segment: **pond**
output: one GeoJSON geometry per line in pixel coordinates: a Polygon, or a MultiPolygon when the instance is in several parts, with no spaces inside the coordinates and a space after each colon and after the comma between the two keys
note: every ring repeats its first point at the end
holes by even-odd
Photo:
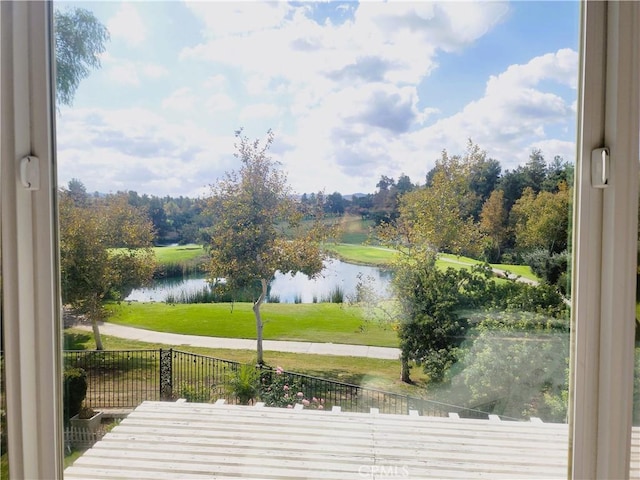
{"type": "MultiPolygon", "coordinates": [[[[338,288],[344,295],[345,300],[355,294],[357,285],[363,281],[377,293],[383,296],[388,294],[391,275],[389,271],[375,267],[350,264],[336,259],[329,259],[324,261],[325,268],[317,278],[311,279],[301,273],[294,275],[285,275],[277,272],[270,289],[270,298],[283,303],[308,303],[328,301],[334,291],[338,288]]],[[[183,278],[172,278],[155,281],[150,287],[133,290],[125,300],[143,302],[156,301],[161,302],[166,300],[168,296],[178,296],[182,293],[196,293],[209,286],[203,275],[183,278]]]]}

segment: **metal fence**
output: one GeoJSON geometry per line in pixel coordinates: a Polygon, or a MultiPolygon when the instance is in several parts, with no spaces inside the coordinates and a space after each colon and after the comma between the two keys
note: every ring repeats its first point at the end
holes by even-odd
{"type": "Polygon", "coordinates": [[[86,370],[88,387],[85,403],[92,408],[113,408],[134,407],[146,400],[160,400],[160,357],[162,350],[133,350],[129,351],[64,351],[64,367],[78,367],[86,370]]]}
{"type": "MultiPolygon", "coordinates": [[[[207,402],[222,398],[233,404],[236,400],[229,385],[243,364],[236,362],[170,349],[155,350],[107,351],[64,351],[65,366],[82,367],[87,373],[88,387],[85,402],[93,408],[117,408],[134,407],[146,400],[174,400],[181,397],[196,402],[207,402]]],[[[309,400],[313,397],[324,400],[324,409],[336,406],[347,412],[369,412],[371,408],[377,408],[382,413],[408,414],[410,410],[417,410],[420,415],[437,416],[447,416],[449,412],[458,413],[461,417],[478,418],[487,418],[487,413],[480,411],[400,394],[382,391],[364,387],[291,372],[282,372],[290,384],[295,385],[309,400]]],[[[262,385],[269,385],[277,371],[267,367],[259,370],[262,385]]]]}

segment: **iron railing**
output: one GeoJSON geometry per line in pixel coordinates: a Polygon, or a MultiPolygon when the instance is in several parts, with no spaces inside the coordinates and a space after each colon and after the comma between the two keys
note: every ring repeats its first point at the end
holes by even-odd
{"type": "MultiPolygon", "coordinates": [[[[87,373],[88,387],[85,402],[93,408],[119,408],[134,407],[146,400],[173,400],[185,397],[188,401],[207,402],[222,398],[230,402],[237,401],[228,385],[243,364],[237,362],[171,349],[154,350],[106,351],[64,351],[65,366],[82,367],[87,373]]],[[[437,416],[446,416],[451,412],[458,413],[461,417],[476,418],[487,418],[487,413],[481,411],[401,394],[393,393],[292,372],[281,372],[287,376],[287,381],[301,390],[308,399],[315,398],[323,400],[325,410],[338,405],[344,412],[369,412],[371,408],[377,408],[380,413],[408,414],[410,410],[417,410],[420,415],[437,416]]],[[[269,384],[277,371],[269,368],[263,368],[259,371],[262,385],[269,384]]]]}

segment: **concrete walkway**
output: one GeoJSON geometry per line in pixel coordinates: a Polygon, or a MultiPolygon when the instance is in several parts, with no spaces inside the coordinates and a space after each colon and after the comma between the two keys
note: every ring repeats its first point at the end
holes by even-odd
{"type": "MultiPolygon", "coordinates": [[[[101,334],[145,342],[165,344],[177,347],[181,345],[210,348],[256,350],[256,341],[248,339],[213,337],[160,332],[107,323],[103,323],[99,326],[101,334]]],[[[263,340],[263,350],[270,351],[323,355],[346,356],[398,360],[401,349],[396,348],[342,344],[263,340]]],[[[91,325],[78,324],[74,327],[91,332],[91,325]]]]}

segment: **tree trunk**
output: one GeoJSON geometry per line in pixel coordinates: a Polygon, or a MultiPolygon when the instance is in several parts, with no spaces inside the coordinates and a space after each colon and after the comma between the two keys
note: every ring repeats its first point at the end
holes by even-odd
{"type": "Polygon", "coordinates": [[[86,311],[86,316],[90,318],[92,323],[92,328],[96,345],[96,350],[104,350],[103,344],[102,342],[98,324],[98,321],[103,319],[101,301],[100,297],[97,295],[93,296],[92,294],[88,304],[88,308],[86,311]]]}
{"type": "Polygon", "coordinates": [[[253,305],[253,311],[255,316],[256,322],[257,355],[257,364],[261,366],[264,365],[263,354],[263,347],[262,342],[263,338],[263,325],[260,312],[260,308],[263,302],[266,297],[267,291],[267,282],[265,279],[261,279],[262,290],[261,293],[256,301],[253,305]]]}
{"type": "Polygon", "coordinates": [[[104,350],[99,329],[98,322],[96,318],[92,316],[92,327],[95,341],[96,345],[96,350],[104,350]]]}
{"type": "Polygon", "coordinates": [[[403,355],[401,355],[401,381],[405,383],[411,383],[410,374],[410,369],[408,359],[403,355]]]}

